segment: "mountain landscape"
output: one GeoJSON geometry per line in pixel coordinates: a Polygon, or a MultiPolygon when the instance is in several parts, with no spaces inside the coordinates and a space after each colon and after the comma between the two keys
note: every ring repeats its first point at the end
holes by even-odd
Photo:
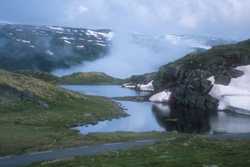
{"type": "MultiPolygon", "coordinates": [[[[0,139],[1,143],[0,156],[15,154],[19,154],[33,150],[45,150],[51,147],[51,141],[53,144],[53,140],[66,142],[70,143],[73,138],[81,142],[77,132],[69,128],[74,126],[88,124],[95,124],[100,120],[116,118],[127,116],[127,114],[123,112],[120,106],[116,103],[107,98],[101,97],[96,97],[84,95],[61,88],[39,79],[15,73],[9,72],[4,70],[0,70],[0,104],[1,126],[0,130],[1,134],[0,139]]],[[[63,145],[58,146],[54,145],[55,147],[59,148],[63,145]]],[[[63,146],[68,148],[68,144],[63,146]]]]}
{"type": "MultiPolygon", "coordinates": [[[[152,81],[153,91],[158,92],[162,92],[156,101],[164,102],[165,97],[165,101],[173,104],[177,106],[182,105],[188,107],[195,107],[208,110],[217,110],[219,104],[219,100],[225,96],[235,96],[240,99],[241,95],[246,100],[250,94],[247,87],[240,86],[239,84],[232,88],[224,95],[219,88],[213,91],[219,91],[217,97],[212,97],[210,92],[214,84],[227,86],[231,82],[232,78],[237,78],[242,76],[245,74],[248,76],[247,70],[243,71],[235,68],[239,66],[245,66],[250,64],[250,39],[236,44],[216,46],[205,52],[199,52],[191,53],[178,60],[169,63],[161,67],[158,72],[144,75],[133,76],[129,79],[130,85],[134,85],[133,87],[140,90],[141,85],[146,85],[152,81]],[[213,84],[209,78],[213,76],[214,78],[213,84]],[[245,90],[245,92],[241,92],[240,90],[245,90]],[[237,91],[234,89],[240,89],[237,91]]],[[[249,106],[245,107],[247,105],[237,105],[238,109],[244,108],[244,110],[249,110],[249,106]]],[[[228,102],[229,106],[222,108],[225,109],[235,110],[235,108],[230,107],[232,104],[228,102]]],[[[239,82],[247,83],[249,81],[245,79],[239,82]]],[[[246,114],[247,112],[242,112],[246,114]]]]}
{"type": "Polygon", "coordinates": [[[105,29],[99,30],[95,30],[80,28],[76,28],[52,26],[38,26],[14,24],[0,24],[0,68],[11,71],[16,70],[35,70],[49,72],[59,68],[65,68],[82,63],[82,61],[93,61],[106,55],[111,44],[111,41],[113,34],[110,30],[105,29]]]}
{"type": "MultiPolygon", "coordinates": [[[[113,72],[119,71],[124,66],[119,66],[120,63],[127,63],[128,66],[133,61],[137,61],[136,55],[141,54],[142,64],[150,64],[151,59],[156,63],[148,69],[142,69],[141,63],[137,64],[138,68],[132,67],[133,68],[127,76],[135,74],[139,71],[150,72],[154,69],[156,70],[164,63],[157,60],[173,61],[188,53],[198,51],[204,51],[216,45],[229,44],[235,43],[237,41],[226,39],[194,35],[157,35],[159,36],[130,34],[128,44],[125,48],[126,40],[117,40],[120,47],[134,51],[134,53],[130,52],[125,55],[128,58],[121,62],[117,62],[117,58],[119,55],[123,55],[122,50],[114,55],[110,51],[112,48],[112,41],[116,38],[114,31],[107,29],[99,29],[95,30],[83,28],[79,28],[52,26],[38,26],[15,24],[0,24],[0,68],[11,71],[20,70],[35,70],[43,72],[47,72],[62,76],[78,72],[104,72],[112,76],[113,72]],[[101,66],[105,66],[111,62],[116,70],[109,68],[100,69],[104,71],[98,71],[101,66]],[[103,64],[95,66],[95,59],[96,60],[104,61],[105,65],[103,64]],[[144,53],[143,48],[147,48],[150,54],[144,53]],[[95,67],[88,69],[87,63],[91,66],[95,67]],[[105,58],[109,58],[109,62],[105,62],[105,58]],[[62,71],[58,74],[57,70],[62,71]],[[109,71],[114,71],[110,73],[109,71]]],[[[124,76],[116,76],[118,78],[124,78],[124,76]]]]}
{"type": "Polygon", "coordinates": [[[184,1],[180,0],[125,0],[121,1],[113,0],[37,0],[33,1],[23,0],[2,1],[0,3],[0,166],[57,167],[96,166],[100,167],[123,166],[135,167],[150,166],[162,167],[171,166],[212,167],[250,166],[250,36],[250,0],[239,1],[235,0],[184,1]]]}

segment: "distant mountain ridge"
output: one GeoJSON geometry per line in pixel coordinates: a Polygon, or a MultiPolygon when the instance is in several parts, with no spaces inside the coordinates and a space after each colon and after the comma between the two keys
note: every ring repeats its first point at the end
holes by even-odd
{"type": "Polygon", "coordinates": [[[145,46],[157,51],[158,52],[163,52],[168,53],[168,49],[171,47],[180,46],[189,48],[190,53],[191,52],[200,51],[204,51],[210,49],[214,46],[221,45],[233,44],[237,42],[238,41],[233,40],[214,37],[197,35],[174,34],[160,35],[155,36],[151,35],[145,36],[147,35],[132,34],[129,39],[134,42],[145,46]]]}
{"type": "Polygon", "coordinates": [[[93,61],[105,55],[108,51],[113,35],[113,31],[106,29],[94,30],[82,28],[74,28],[54,26],[36,26],[28,25],[6,24],[0,24],[0,68],[11,71],[16,70],[32,70],[32,69],[40,71],[50,72],[55,69],[60,68],[65,68],[79,64],[83,61],[93,61]]]}
{"type": "Polygon", "coordinates": [[[35,78],[51,83],[55,85],[114,85],[121,84],[126,81],[122,79],[112,77],[104,73],[100,72],[89,72],[85,73],[81,72],[73,73],[73,74],[60,77],[44,72],[42,72],[34,70],[19,70],[13,72],[34,78],[35,78]]]}

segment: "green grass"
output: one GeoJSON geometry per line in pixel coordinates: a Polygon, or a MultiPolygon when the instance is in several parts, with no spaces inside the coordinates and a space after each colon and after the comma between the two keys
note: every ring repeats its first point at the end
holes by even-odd
{"type": "Polygon", "coordinates": [[[181,166],[204,167],[225,167],[229,166],[236,167],[234,166],[246,167],[250,166],[250,141],[248,140],[213,139],[189,138],[187,139],[178,139],[170,142],[166,141],[161,141],[153,145],[149,145],[137,147],[131,149],[119,151],[112,151],[101,153],[96,155],[79,157],[57,159],[58,162],[54,161],[46,161],[46,165],[41,165],[44,161],[35,163],[28,166],[32,167],[36,167],[43,166],[54,167],[58,166],[63,167],[84,166],[88,167],[90,166],[97,167],[101,166],[118,167],[131,166],[135,167],[148,166],[160,166],[164,167],[166,166],[177,167],[181,166]]]}
{"type": "Polygon", "coordinates": [[[53,75],[45,72],[42,72],[34,70],[20,70],[16,71],[13,72],[20,74],[21,74],[35,78],[40,79],[47,82],[54,83],[60,78],[58,77],[53,75]]]}
{"type": "Polygon", "coordinates": [[[10,94],[11,91],[6,90],[7,95],[0,91],[0,141],[1,143],[0,156],[6,156],[4,155],[27,153],[25,152],[54,149],[70,147],[79,145],[78,141],[82,140],[82,136],[80,135],[74,130],[68,129],[79,124],[88,124],[94,121],[98,121],[100,119],[110,119],[125,115],[124,114],[116,103],[105,97],[99,97],[87,96],[64,89],[45,82],[41,80],[14,73],[11,73],[6,71],[0,70],[0,85],[7,85],[13,88],[18,92],[22,92],[26,90],[34,93],[36,101],[30,102],[25,102],[10,94]],[[36,100],[40,100],[49,105],[48,109],[40,107],[36,100]],[[62,142],[53,143],[54,139],[62,142]],[[63,144],[68,142],[68,145],[63,144]]]}
{"type": "Polygon", "coordinates": [[[62,84],[71,85],[108,85],[106,84],[113,85],[120,84],[124,81],[122,79],[114,78],[110,76],[105,74],[106,73],[96,72],[91,72],[87,73],[80,72],[76,73],[73,73],[73,74],[61,77],[59,80],[55,82],[58,85],[62,84]]]}

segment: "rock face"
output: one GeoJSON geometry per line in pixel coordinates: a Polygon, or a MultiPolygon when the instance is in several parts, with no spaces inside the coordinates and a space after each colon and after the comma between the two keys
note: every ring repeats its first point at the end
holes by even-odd
{"type": "Polygon", "coordinates": [[[250,39],[233,45],[217,46],[205,52],[192,53],[176,61],[163,66],[159,70],[155,76],[153,84],[156,92],[159,92],[165,90],[172,92],[170,100],[170,103],[176,105],[183,105],[189,107],[194,107],[211,110],[216,110],[219,102],[208,94],[212,87],[211,82],[206,79],[211,76],[215,76],[215,83],[224,85],[228,85],[232,78],[236,78],[242,76],[244,73],[235,69],[236,66],[245,65],[250,64],[250,39]]]}
{"type": "Polygon", "coordinates": [[[147,73],[143,75],[134,75],[124,81],[125,82],[127,83],[123,84],[123,86],[129,88],[133,89],[140,90],[140,86],[142,85],[146,85],[152,81],[156,77],[156,73],[147,73]]]}
{"type": "Polygon", "coordinates": [[[5,84],[0,84],[0,95],[4,95],[5,96],[10,97],[15,100],[24,102],[28,103],[27,102],[31,103],[35,102],[41,107],[45,109],[48,109],[49,107],[49,105],[42,101],[37,99],[34,94],[34,93],[27,90],[21,91],[9,85],[5,84]]]}

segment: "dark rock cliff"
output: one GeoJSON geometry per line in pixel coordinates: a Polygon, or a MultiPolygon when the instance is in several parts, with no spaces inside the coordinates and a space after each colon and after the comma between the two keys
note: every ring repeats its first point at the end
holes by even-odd
{"type": "Polygon", "coordinates": [[[203,109],[213,110],[217,109],[218,101],[209,95],[209,93],[212,87],[211,82],[206,79],[214,75],[216,85],[217,84],[228,85],[232,78],[236,78],[241,76],[245,73],[234,68],[237,66],[250,64],[250,39],[236,44],[231,45],[217,46],[205,52],[201,52],[193,53],[189,54],[182,58],[176,61],[163,66],[159,70],[155,76],[153,84],[156,91],[157,92],[164,90],[168,90],[172,92],[170,103],[176,105],[183,105],[189,107],[195,107],[203,109]]]}

